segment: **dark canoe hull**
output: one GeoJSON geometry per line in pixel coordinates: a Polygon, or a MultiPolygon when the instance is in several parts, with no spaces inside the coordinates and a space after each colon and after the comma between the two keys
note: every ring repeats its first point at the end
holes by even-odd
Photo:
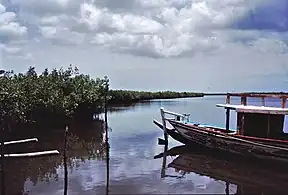
{"type": "Polygon", "coordinates": [[[288,163],[288,148],[274,146],[269,144],[259,143],[243,139],[238,138],[234,136],[220,134],[216,132],[210,131],[205,131],[205,129],[194,125],[188,125],[181,122],[172,120],[168,120],[170,123],[176,130],[179,134],[192,143],[196,143],[208,148],[220,151],[223,151],[239,155],[250,157],[254,157],[262,159],[288,163]]]}
{"type": "MultiPolygon", "coordinates": [[[[190,140],[185,137],[184,137],[175,130],[176,129],[170,128],[166,128],[166,130],[167,134],[175,140],[183,144],[188,145],[193,145],[193,146],[197,144],[190,141],[190,140]]],[[[159,128],[163,130],[163,124],[156,120],[153,120],[154,124],[159,127],[159,128]]]]}

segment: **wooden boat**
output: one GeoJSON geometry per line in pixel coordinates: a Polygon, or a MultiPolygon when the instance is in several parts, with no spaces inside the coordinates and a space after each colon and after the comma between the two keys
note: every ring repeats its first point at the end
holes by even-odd
{"type": "MultiPolygon", "coordinates": [[[[188,145],[192,144],[190,140],[182,136],[173,128],[166,127],[166,133],[175,140],[176,140],[186,145],[188,145]]],[[[160,129],[164,130],[163,125],[159,122],[157,120],[153,120],[154,124],[158,126],[160,129]]],[[[159,139],[158,143],[160,144],[161,143],[167,144],[168,143],[164,140],[163,142],[162,139],[159,139]]]]}
{"type": "MultiPolygon", "coordinates": [[[[167,130],[166,122],[168,121],[174,128],[174,132],[177,132],[182,139],[181,143],[188,144],[197,144],[212,149],[231,153],[248,157],[255,157],[257,158],[282,162],[288,162],[288,136],[283,132],[284,120],[284,116],[288,114],[288,108],[286,108],[286,102],[287,94],[259,94],[255,93],[253,94],[241,93],[234,94],[228,93],[226,99],[226,104],[217,104],[216,107],[221,107],[226,109],[226,124],[225,128],[219,127],[214,125],[191,122],[188,115],[186,113],[185,115],[165,110],[164,108],[161,108],[162,125],[165,133],[166,134],[172,131],[172,129],[167,130]],[[264,97],[282,98],[282,108],[265,106],[264,97]],[[230,110],[236,111],[237,115],[237,129],[233,130],[229,128],[230,110]],[[262,100],[262,106],[247,105],[247,97],[260,97],[262,100]],[[241,96],[241,105],[236,105],[230,104],[230,96],[241,96]],[[174,115],[176,118],[166,118],[166,115],[174,115]]],[[[160,122],[154,121],[155,124],[160,122]]]]}

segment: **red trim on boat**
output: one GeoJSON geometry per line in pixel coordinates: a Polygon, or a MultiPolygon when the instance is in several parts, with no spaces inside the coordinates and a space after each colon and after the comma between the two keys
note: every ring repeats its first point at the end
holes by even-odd
{"type": "Polygon", "coordinates": [[[282,140],[276,139],[266,138],[254,137],[241,135],[237,134],[239,135],[231,135],[233,136],[246,138],[255,140],[259,140],[259,141],[263,140],[263,141],[278,142],[287,143],[288,145],[288,140],[282,140]]]}
{"type": "MultiPolygon", "coordinates": [[[[217,129],[215,128],[214,128],[215,130],[208,129],[206,128],[213,128],[213,127],[200,127],[196,125],[192,124],[187,124],[179,123],[181,124],[185,126],[194,126],[192,127],[198,129],[203,130],[209,132],[217,133],[223,135],[228,135],[234,137],[245,138],[253,140],[263,141],[278,142],[283,143],[287,143],[288,145],[288,140],[283,140],[267,138],[255,137],[248,136],[236,134],[233,135],[232,133],[231,135],[220,131],[221,130],[216,130],[217,129]]],[[[175,122],[177,121],[172,121],[175,122]]],[[[180,122],[176,122],[178,123],[180,122]]],[[[225,130],[224,128],[223,130],[225,130]]]]}

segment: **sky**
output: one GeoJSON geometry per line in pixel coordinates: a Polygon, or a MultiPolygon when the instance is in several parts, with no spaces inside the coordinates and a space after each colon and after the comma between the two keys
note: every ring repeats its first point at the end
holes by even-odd
{"type": "Polygon", "coordinates": [[[222,91],[288,91],[288,0],[137,0],[0,0],[0,68],[22,72],[26,71],[29,66],[35,66],[37,71],[41,72],[46,68],[50,69],[64,67],[72,64],[78,67],[80,71],[94,78],[108,76],[112,88],[117,89],[150,90],[203,91],[215,92],[222,91]]]}

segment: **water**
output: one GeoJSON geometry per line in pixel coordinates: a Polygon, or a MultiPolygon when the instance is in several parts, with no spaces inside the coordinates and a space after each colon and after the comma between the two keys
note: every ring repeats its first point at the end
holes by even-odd
{"type": "MultiPolygon", "coordinates": [[[[110,149],[109,154],[110,158],[109,165],[109,193],[133,194],[162,193],[201,193],[205,194],[226,193],[228,189],[230,194],[236,193],[237,189],[244,188],[241,182],[231,176],[238,175],[237,164],[231,162],[234,166],[227,169],[220,165],[222,161],[213,157],[201,157],[189,154],[183,154],[178,157],[189,156],[190,162],[186,169],[177,171],[170,165],[176,162],[177,156],[168,156],[165,167],[171,166],[165,169],[164,177],[161,177],[163,158],[153,159],[154,156],[164,151],[164,146],[157,145],[158,137],[163,137],[163,133],[152,122],[153,118],[160,120],[160,113],[159,109],[162,105],[169,110],[182,113],[190,113],[193,121],[225,126],[225,111],[221,108],[217,108],[215,104],[224,102],[224,98],[208,97],[210,98],[197,98],[166,100],[160,100],[135,104],[129,107],[118,107],[109,113],[109,139],[110,149]],[[225,186],[229,181],[229,189],[225,186]],[[214,169],[208,168],[215,164],[214,169]],[[217,169],[221,176],[217,176],[217,169]],[[201,165],[207,165],[204,169],[201,165]]],[[[32,136],[39,138],[39,143],[32,143],[8,147],[9,152],[26,152],[56,149],[60,151],[61,155],[48,157],[17,159],[10,159],[6,161],[6,188],[7,194],[21,194],[38,195],[63,194],[64,184],[64,172],[62,160],[64,130],[59,129],[44,133],[34,132],[32,136]]],[[[92,125],[71,127],[68,142],[69,171],[68,194],[72,195],[81,194],[85,195],[106,193],[106,183],[107,179],[106,168],[106,154],[102,124],[97,122],[92,125]]],[[[245,192],[263,192],[267,191],[259,184],[253,184],[253,190],[249,185],[245,192]]],[[[247,179],[246,183],[256,179],[258,171],[247,166],[248,174],[256,176],[247,179]]],[[[170,139],[169,149],[182,144],[170,139]]],[[[231,116],[231,127],[235,127],[235,115],[231,116]]],[[[274,105],[279,103],[271,100],[266,104],[274,105]]],[[[271,186],[278,189],[283,186],[271,186]]],[[[263,179],[263,172],[259,173],[263,179]]],[[[23,134],[18,136],[23,139],[23,134]]],[[[241,174],[244,169],[242,164],[241,174]]],[[[32,137],[26,133],[26,137],[32,137]]],[[[259,102],[252,102],[253,105],[259,102]]],[[[271,183],[276,182],[271,179],[271,183]]]]}

